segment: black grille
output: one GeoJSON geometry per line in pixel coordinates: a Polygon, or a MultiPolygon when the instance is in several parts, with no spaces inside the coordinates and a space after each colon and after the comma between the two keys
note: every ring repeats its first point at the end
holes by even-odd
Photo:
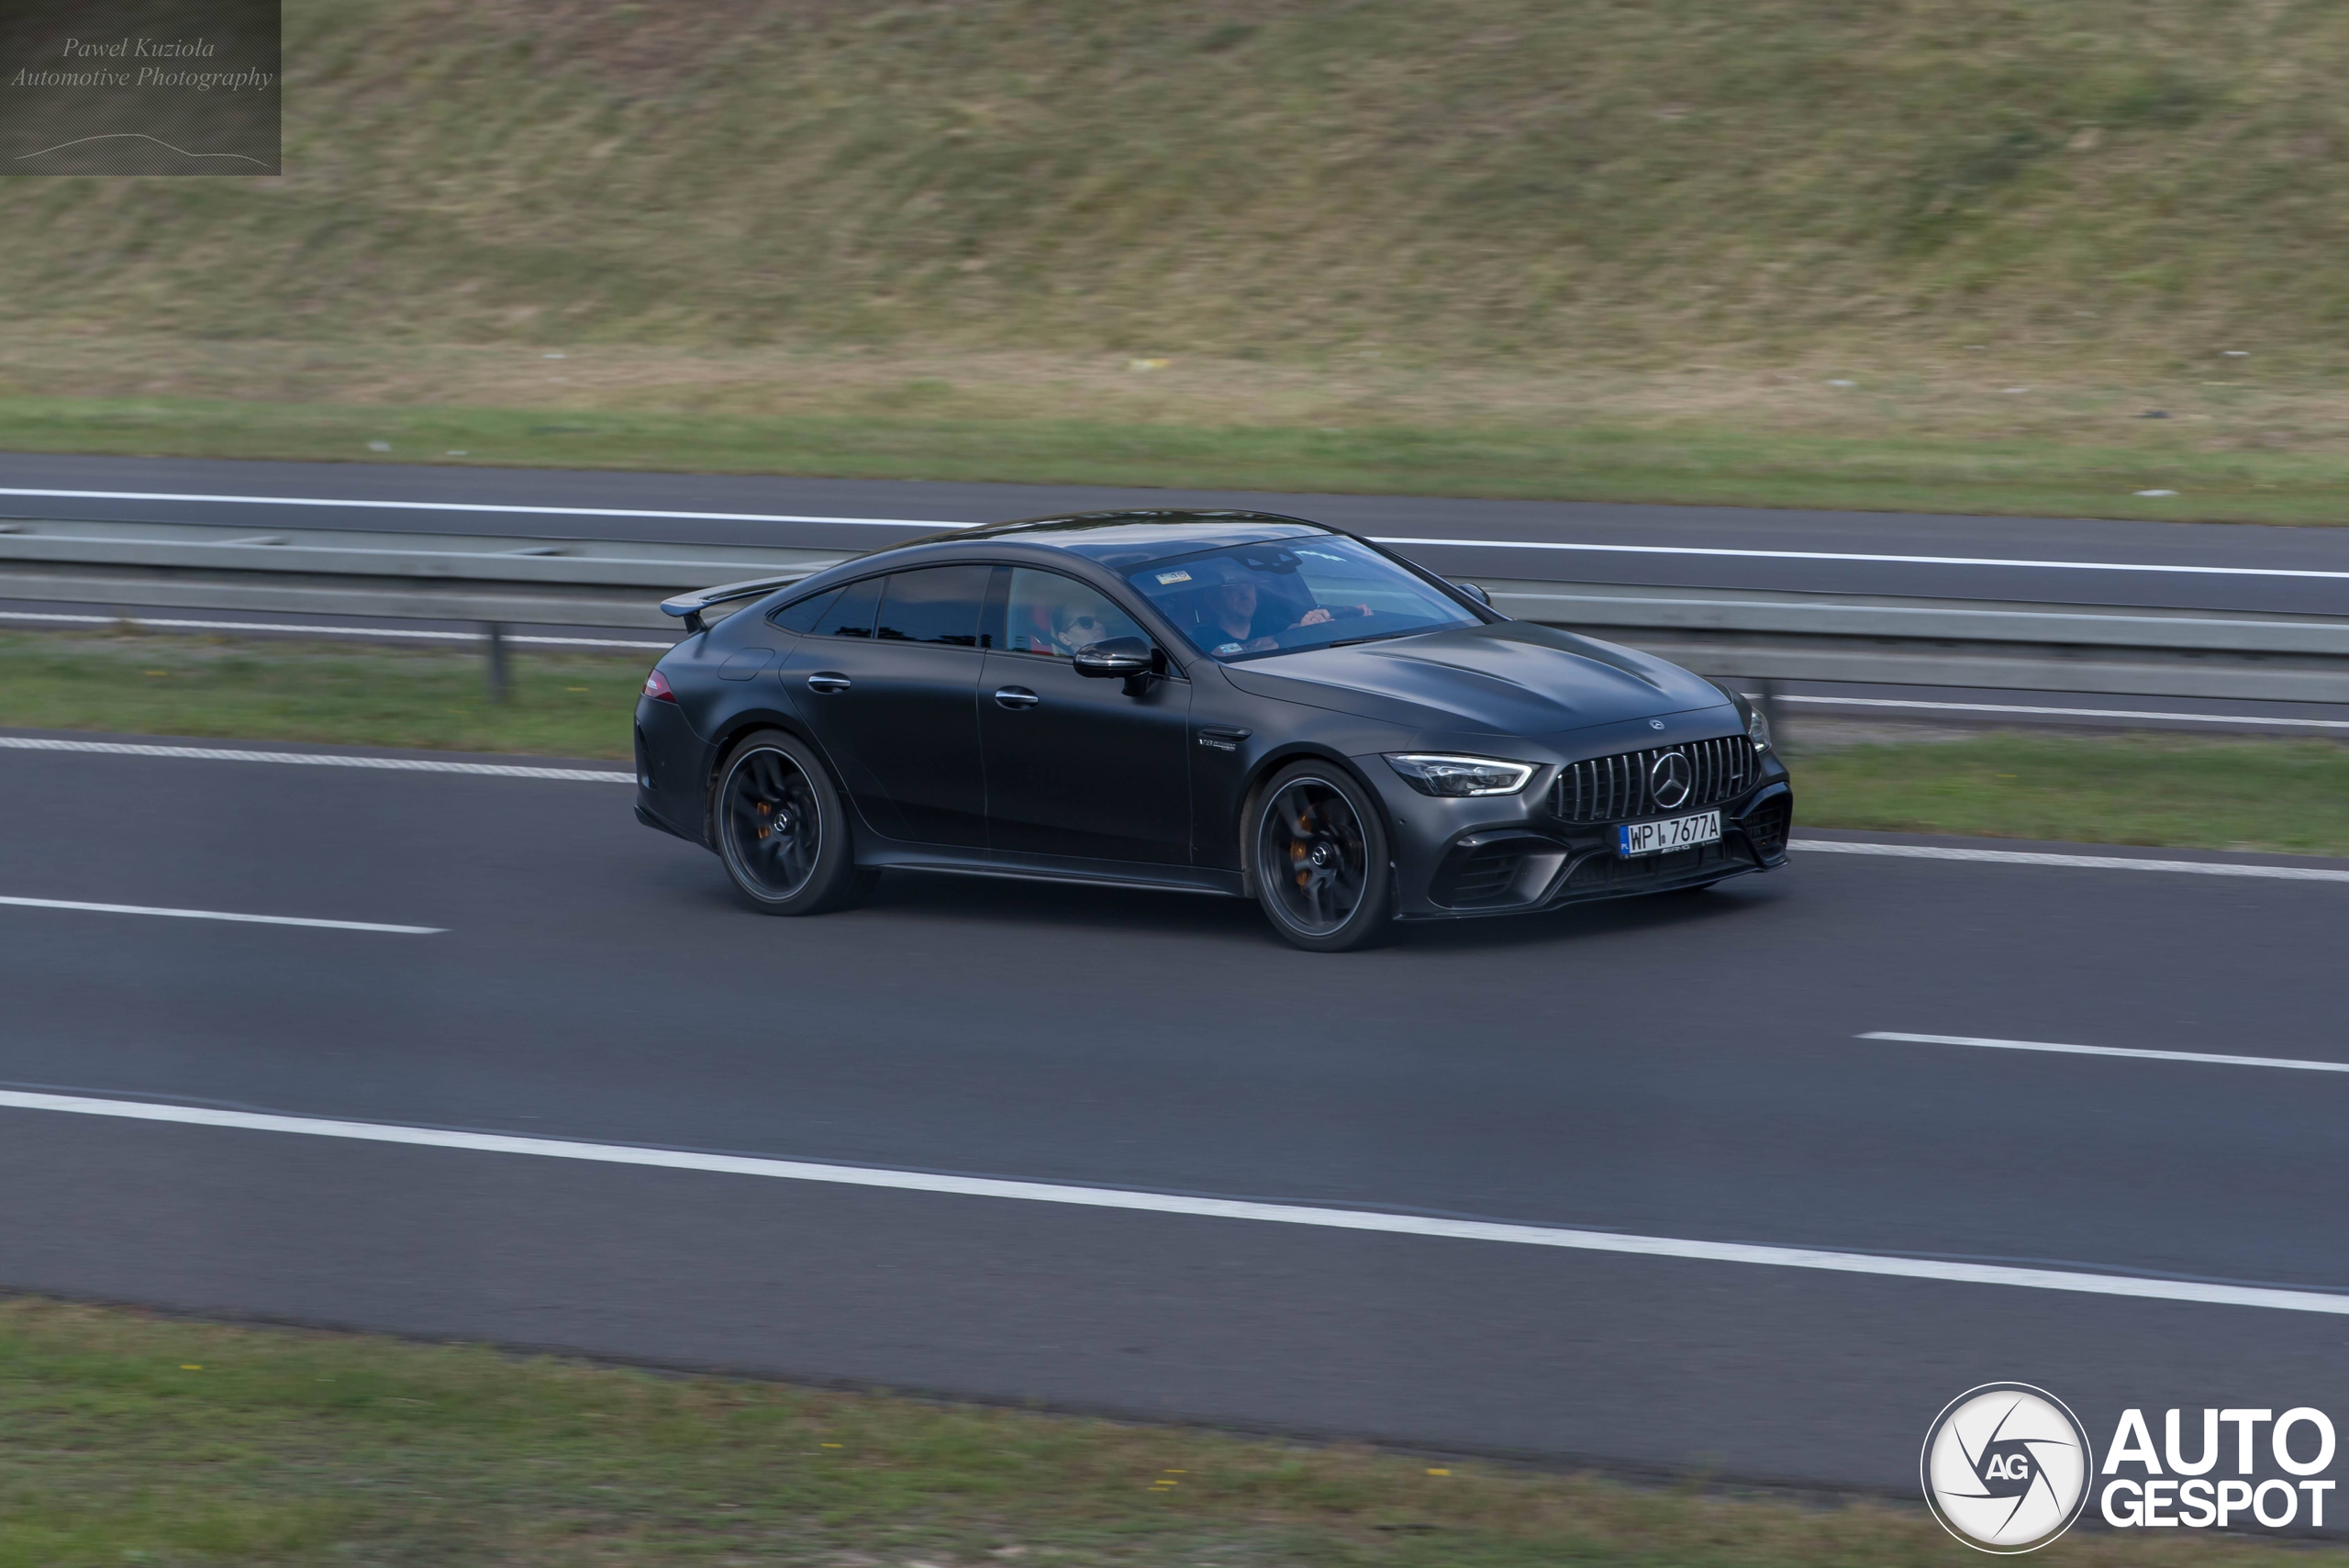
{"type": "Polygon", "coordinates": [[[1614,755],[1572,763],[1563,769],[1551,793],[1553,814],[1571,823],[1601,823],[1633,820],[1667,812],[1701,809],[1731,800],[1751,787],[1757,774],[1756,754],[1750,739],[1741,735],[1614,755]],[[1668,752],[1678,752],[1688,761],[1692,778],[1687,798],[1668,807],[1656,802],[1650,778],[1658,759],[1668,752]]]}
{"type": "Polygon", "coordinates": [[[1440,902],[1457,907],[1503,901],[1508,898],[1525,860],[1526,849],[1522,840],[1479,846],[1459,860],[1448,888],[1440,890],[1440,902]]]}
{"type": "Polygon", "coordinates": [[[1782,796],[1768,801],[1747,817],[1741,825],[1757,857],[1766,862],[1783,853],[1786,849],[1791,823],[1791,801],[1782,796]]]}

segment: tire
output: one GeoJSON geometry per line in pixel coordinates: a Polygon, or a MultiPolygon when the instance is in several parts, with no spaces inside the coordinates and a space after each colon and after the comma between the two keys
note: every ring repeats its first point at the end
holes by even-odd
{"type": "Polygon", "coordinates": [[[820,762],[806,745],[781,730],[760,730],[736,744],[718,771],[711,802],[713,837],[730,880],[750,906],[761,913],[782,916],[815,915],[847,906],[862,890],[843,800],[820,762]]]}
{"type": "Polygon", "coordinates": [[[1258,899],[1275,931],[1293,945],[1310,951],[1337,952],[1368,946],[1386,936],[1392,910],[1392,880],[1387,837],[1374,800],[1346,770],[1331,764],[1307,762],[1283,769],[1264,788],[1251,817],[1249,862],[1254,869],[1258,899]]]}

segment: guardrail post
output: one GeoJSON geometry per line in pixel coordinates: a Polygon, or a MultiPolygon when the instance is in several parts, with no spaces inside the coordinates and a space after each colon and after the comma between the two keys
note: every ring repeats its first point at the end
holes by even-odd
{"type": "Polygon", "coordinates": [[[1762,714],[1769,728],[1774,747],[1782,746],[1786,738],[1784,706],[1780,701],[1779,682],[1765,678],[1759,683],[1762,714]]]}
{"type": "Polygon", "coordinates": [[[494,704],[502,705],[507,702],[509,695],[508,656],[505,627],[500,622],[484,623],[487,640],[486,677],[488,700],[494,704]]]}

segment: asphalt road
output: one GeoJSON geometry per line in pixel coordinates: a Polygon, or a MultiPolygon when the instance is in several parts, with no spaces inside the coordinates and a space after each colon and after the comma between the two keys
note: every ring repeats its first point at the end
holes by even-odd
{"type": "Polygon", "coordinates": [[[2349,573],[2349,529],[1565,503],[417,466],[0,454],[0,516],[229,522],[384,529],[874,548],[939,527],[1118,506],[1239,506],[1297,513],[1382,539],[1420,541],[1397,547],[1448,575],[1914,595],[1959,598],[2340,613],[2349,578],[2231,574],[2244,571],[2349,573]],[[1833,554],[1898,555],[1897,561],[1818,560],[1833,554]],[[2220,569],[2188,573],[2136,571],[2146,565],[2220,569]],[[1554,549],[1555,545],[1629,547],[1639,552],[1554,549]],[[1694,550],[1750,552],[1726,555],[1647,552],[1694,550]]]}
{"type": "MultiPolygon", "coordinates": [[[[2340,1058],[2335,954],[2349,884],[1804,852],[1788,871],[1701,895],[1408,931],[1386,951],[1334,960],[1290,953],[1239,902],[896,876],[859,912],[788,923],[740,911],[710,856],[629,822],[624,784],[0,749],[0,896],[432,927],[429,936],[0,905],[0,1080],[12,1089],[1117,1189],[2179,1281],[2349,1290],[2337,1220],[2344,1074],[1865,1040],[1879,1030],[2289,1058],[2340,1058]]],[[[2103,1440],[2121,1406],[2349,1407],[2342,1315],[1521,1246],[414,1147],[0,1108],[0,1285],[233,1315],[572,1349],[634,1360],[1408,1443],[1799,1483],[1912,1491],[1918,1441],[1942,1404],[1974,1384],[2018,1378],[2057,1391],[2103,1440]]]]}

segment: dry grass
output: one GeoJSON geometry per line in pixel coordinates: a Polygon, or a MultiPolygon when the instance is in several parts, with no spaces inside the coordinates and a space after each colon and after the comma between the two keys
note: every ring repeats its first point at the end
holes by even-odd
{"type": "Polygon", "coordinates": [[[957,477],[2334,521],[2349,453],[2342,319],[2348,318],[2349,111],[2333,86],[2349,65],[2349,12],[2303,0],[2082,0],[2076,6],[1474,0],[1438,12],[1400,0],[718,0],[696,7],[608,6],[580,0],[303,0],[287,15],[287,169],[283,179],[0,181],[0,445],[65,450],[366,458],[366,438],[301,431],[321,411],[413,410],[465,461],[691,466],[957,477]],[[462,428],[481,412],[605,414],[582,443],[526,425],[484,454],[462,428]]]}
{"type": "MultiPolygon", "coordinates": [[[[219,1327],[19,1299],[0,1307],[0,1568],[95,1568],[95,1564],[359,1563],[916,1563],[1219,1564],[1229,1568],[1528,1568],[1565,1563],[1742,1568],[1894,1568],[1979,1562],[1910,1502],[1810,1507],[1694,1485],[1667,1491],[1508,1467],[702,1378],[681,1378],[361,1337],[219,1327]]],[[[2238,1540],[2154,1541],[2084,1529],[2044,1551],[2051,1568],[2274,1563],[2273,1549],[2238,1540]]],[[[2341,1557],[2327,1548],[2298,1560],[2330,1566],[2341,1557]]]]}
{"type": "Polygon", "coordinates": [[[926,352],[1014,349],[1274,359],[1374,352],[1427,365],[1513,364],[1529,372],[1946,358],[1979,342],[2021,371],[2063,370],[2112,385],[2232,369],[2219,350],[2248,349],[2277,373],[2336,370],[2349,282],[2333,264],[2349,221],[2349,112],[2334,87],[2349,64],[2349,13],[2309,0],[2082,0],[2077,4],[1474,0],[1435,12],[1403,0],[928,1],[883,6],[725,0],[688,9],[542,0],[303,0],[288,13],[286,177],[281,180],[22,180],[0,193],[0,245],[14,323],[190,338],[693,346],[886,342],[926,352]]]}

